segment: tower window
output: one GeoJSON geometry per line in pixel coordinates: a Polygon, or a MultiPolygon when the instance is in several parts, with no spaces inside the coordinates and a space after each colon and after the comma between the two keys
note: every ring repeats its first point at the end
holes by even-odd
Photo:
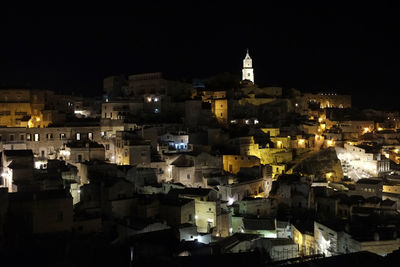
{"type": "Polygon", "coordinates": [[[250,76],[250,73],[248,73],[248,76],[250,76]]]}

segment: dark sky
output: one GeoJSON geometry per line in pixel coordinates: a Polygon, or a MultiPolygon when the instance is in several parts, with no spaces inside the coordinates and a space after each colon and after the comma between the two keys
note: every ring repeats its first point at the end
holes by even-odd
{"type": "Polygon", "coordinates": [[[254,63],[256,84],[299,88],[304,91],[334,91],[353,95],[353,104],[362,107],[398,108],[398,98],[394,96],[399,90],[399,47],[398,43],[399,27],[398,10],[390,6],[358,6],[350,7],[314,6],[282,8],[270,5],[249,16],[241,16],[240,10],[229,14],[224,9],[211,8],[185,12],[185,16],[180,16],[180,11],[158,6],[151,10],[152,16],[145,16],[136,10],[135,16],[47,17],[8,17],[0,19],[0,82],[2,86],[46,88],[63,91],[74,91],[88,95],[101,94],[102,80],[106,75],[163,71],[167,77],[177,79],[201,78],[223,72],[241,75],[242,60],[248,47],[254,63]]]}

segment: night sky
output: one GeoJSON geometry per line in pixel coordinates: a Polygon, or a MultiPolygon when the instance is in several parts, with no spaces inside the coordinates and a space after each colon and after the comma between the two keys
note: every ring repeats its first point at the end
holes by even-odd
{"type": "Polygon", "coordinates": [[[0,45],[0,86],[5,87],[23,87],[52,89],[61,92],[73,92],[88,95],[101,95],[102,81],[105,76],[117,74],[130,74],[161,71],[167,78],[185,80],[205,77],[224,72],[241,75],[242,60],[248,47],[254,64],[256,83],[262,86],[275,86],[292,87],[311,92],[334,91],[353,95],[353,104],[360,107],[398,108],[396,93],[399,89],[399,22],[397,9],[389,6],[321,7],[303,7],[280,8],[270,5],[249,16],[249,10],[243,9],[248,15],[243,16],[237,11],[229,14],[221,8],[209,8],[184,12],[183,17],[178,10],[157,6],[151,10],[152,18],[137,12],[131,17],[98,17],[3,17],[0,21],[1,40],[0,45]]]}

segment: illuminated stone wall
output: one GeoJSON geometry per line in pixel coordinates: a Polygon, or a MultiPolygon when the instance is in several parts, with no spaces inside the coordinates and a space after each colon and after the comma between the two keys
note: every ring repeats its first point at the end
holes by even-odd
{"type": "Polygon", "coordinates": [[[303,96],[304,101],[307,103],[318,103],[320,104],[320,108],[351,108],[351,96],[349,95],[327,94],[317,94],[305,93],[303,96]]]}
{"type": "Polygon", "coordinates": [[[252,156],[231,155],[223,155],[223,165],[224,171],[236,174],[240,171],[240,168],[244,168],[244,167],[248,168],[250,167],[259,166],[260,164],[260,159],[256,157],[252,156]]]}
{"type": "Polygon", "coordinates": [[[212,112],[220,124],[227,124],[228,118],[228,103],[227,99],[217,99],[213,101],[212,106],[212,112]]]}

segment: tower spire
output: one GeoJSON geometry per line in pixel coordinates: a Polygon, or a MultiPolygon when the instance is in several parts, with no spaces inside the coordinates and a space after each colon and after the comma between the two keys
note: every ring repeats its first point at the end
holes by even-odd
{"type": "Polygon", "coordinates": [[[249,50],[247,47],[246,51],[246,55],[243,61],[242,78],[242,80],[248,80],[254,83],[254,71],[252,65],[252,60],[249,54],[249,50]]]}

